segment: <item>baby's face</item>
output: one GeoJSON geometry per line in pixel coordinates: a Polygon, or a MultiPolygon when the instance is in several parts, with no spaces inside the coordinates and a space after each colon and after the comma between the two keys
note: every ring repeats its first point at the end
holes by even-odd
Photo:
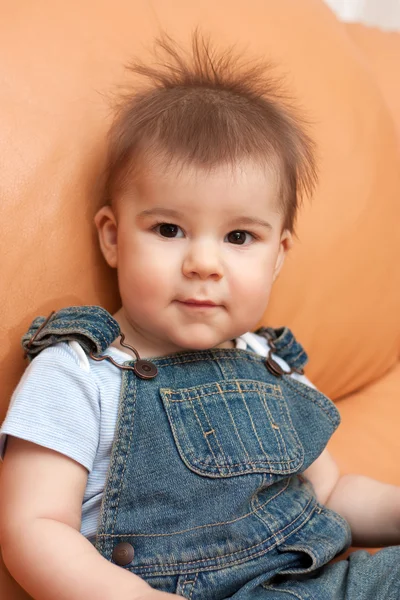
{"type": "Polygon", "coordinates": [[[283,216],[278,203],[278,182],[273,170],[261,169],[251,164],[235,168],[222,166],[211,172],[192,167],[148,170],[133,187],[119,198],[115,208],[103,207],[96,217],[103,252],[110,265],[117,268],[122,308],[116,315],[127,338],[144,356],[164,355],[182,350],[229,346],[230,340],[254,328],[262,316],[268,303],[271,287],[291,243],[290,234],[282,230],[283,216]]]}

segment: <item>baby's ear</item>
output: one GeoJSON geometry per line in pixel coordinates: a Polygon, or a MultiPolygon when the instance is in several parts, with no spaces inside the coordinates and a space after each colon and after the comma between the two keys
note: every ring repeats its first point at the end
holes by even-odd
{"type": "Polygon", "coordinates": [[[98,232],[100,247],[104,257],[109,266],[115,268],[117,267],[117,225],[114,212],[111,206],[103,206],[96,214],[94,220],[98,232]]]}
{"type": "Polygon", "coordinates": [[[293,240],[292,235],[289,230],[284,230],[281,235],[279,251],[277,257],[276,263],[274,271],[274,282],[277,277],[284,263],[286,255],[292,246],[293,244],[293,240]]]}

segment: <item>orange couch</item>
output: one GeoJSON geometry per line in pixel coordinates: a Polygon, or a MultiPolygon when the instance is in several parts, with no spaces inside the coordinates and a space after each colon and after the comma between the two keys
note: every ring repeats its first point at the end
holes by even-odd
{"type": "MultiPolygon", "coordinates": [[[[298,240],[275,287],[264,323],[290,326],[311,355],[308,374],[318,387],[336,401],[342,415],[342,425],[331,441],[331,449],[344,472],[357,471],[400,485],[400,437],[398,433],[400,422],[400,237],[397,230],[400,219],[400,86],[396,68],[400,59],[400,36],[340,23],[320,0],[246,0],[199,0],[195,3],[184,0],[92,0],[55,3],[44,0],[16,0],[3,6],[0,27],[0,75],[2,84],[0,123],[1,180],[1,274],[0,419],[4,418],[11,392],[25,367],[18,341],[33,317],[70,304],[101,304],[112,312],[118,305],[115,274],[106,269],[96,248],[92,218],[99,201],[105,156],[105,135],[112,113],[113,97],[127,77],[122,65],[133,55],[145,56],[152,37],[162,27],[185,44],[193,27],[198,24],[222,45],[236,43],[251,55],[263,55],[278,64],[277,73],[284,73],[290,89],[300,100],[319,146],[320,183],[312,203],[306,202],[298,223],[298,240]]],[[[0,566],[0,597],[8,600],[28,598],[0,566]]]]}

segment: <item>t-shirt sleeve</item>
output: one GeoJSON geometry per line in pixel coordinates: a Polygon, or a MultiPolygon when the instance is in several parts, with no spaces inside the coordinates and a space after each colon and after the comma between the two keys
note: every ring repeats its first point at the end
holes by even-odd
{"type": "Polygon", "coordinates": [[[80,366],[79,357],[68,344],[61,343],[44,350],[30,363],[13,394],[7,414],[0,430],[0,456],[3,457],[7,435],[11,435],[53,450],[65,455],[81,464],[91,472],[99,441],[100,425],[100,396],[98,386],[92,374],[80,366]]]}

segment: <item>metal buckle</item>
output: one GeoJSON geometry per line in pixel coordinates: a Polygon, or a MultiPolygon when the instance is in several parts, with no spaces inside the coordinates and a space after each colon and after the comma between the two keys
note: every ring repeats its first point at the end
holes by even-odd
{"type": "Polygon", "coordinates": [[[38,329],[26,344],[26,349],[24,353],[24,359],[28,356],[29,352],[29,350],[36,339],[38,335],[49,322],[54,315],[55,315],[55,311],[52,311],[50,314],[40,326],[38,329]]]}

